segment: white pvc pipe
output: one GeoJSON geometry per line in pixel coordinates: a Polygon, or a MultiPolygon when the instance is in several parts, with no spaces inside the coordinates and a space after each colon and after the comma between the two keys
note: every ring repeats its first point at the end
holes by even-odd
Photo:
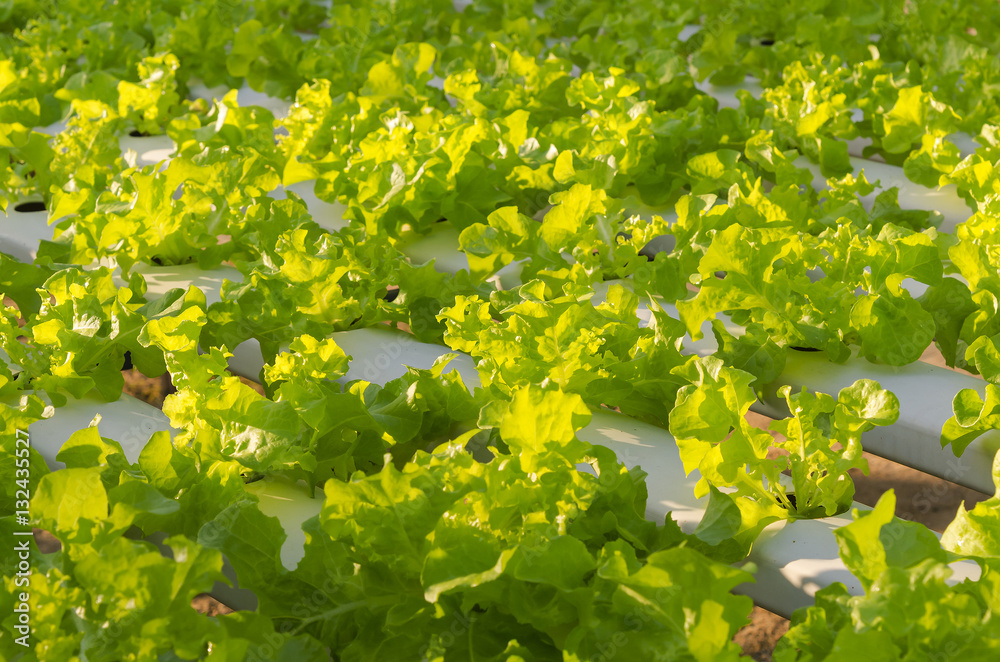
{"type": "MultiPolygon", "coordinates": [[[[353,357],[346,374],[340,381],[344,383],[360,379],[373,383],[384,383],[405,375],[407,366],[419,369],[428,369],[441,357],[454,351],[445,346],[420,342],[410,334],[393,329],[385,325],[380,325],[333,333],[329,337],[335,340],[348,357],[353,357]]],[[[253,379],[257,377],[264,364],[259,345],[256,340],[251,339],[238,346],[229,362],[229,368],[235,374],[253,379]]],[[[451,361],[443,372],[457,370],[468,388],[480,386],[480,379],[473,360],[470,356],[458,353],[451,361]]],[[[288,349],[282,346],[281,351],[288,349]]]]}
{"type": "MultiPolygon", "coordinates": [[[[880,188],[868,195],[859,197],[869,211],[878,195],[886,188],[898,187],[898,204],[901,209],[916,209],[940,212],[944,219],[939,229],[944,232],[953,232],[956,226],[969,218],[974,213],[959,195],[955,185],[949,185],[935,189],[929,189],[909,180],[900,167],[856,157],[850,157],[853,173],[857,175],[864,171],[866,178],[873,183],[878,181],[880,188]]],[[[813,187],[818,190],[826,188],[826,178],[821,172],[819,165],[812,163],[806,156],[800,156],[793,162],[796,167],[808,169],[814,176],[813,187]]]]}
{"type": "MultiPolygon", "coordinates": [[[[442,273],[454,274],[462,270],[471,270],[465,253],[459,249],[459,231],[449,223],[438,223],[433,226],[430,232],[404,245],[401,250],[414,265],[423,265],[433,260],[435,270],[442,273]]],[[[503,267],[486,280],[498,289],[506,289],[520,285],[521,262],[515,261],[503,267]]]]}
{"type": "Polygon", "coordinates": [[[702,28],[701,25],[694,24],[692,25],[687,25],[682,28],[678,35],[678,40],[682,42],[687,42],[691,37],[700,32],[702,28]]]}
{"type": "Polygon", "coordinates": [[[464,252],[458,249],[459,243],[459,232],[449,223],[439,223],[434,225],[429,233],[418,238],[402,247],[402,252],[416,265],[421,265],[433,261],[436,270],[443,273],[456,273],[462,270],[469,270],[468,260],[464,252]]]}
{"type": "Polygon", "coordinates": [[[345,353],[354,357],[346,374],[341,381],[345,383],[357,379],[362,379],[374,383],[384,383],[405,375],[407,366],[419,369],[428,369],[442,356],[451,353],[457,354],[447,366],[444,372],[457,371],[461,376],[465,385],[471,389],[480,386],[479,374],[471,357],[454,351],[446,346],[420,342],[409,334],[381,325],[330,334],[345,353]]]}
{"type": "MultiPolygon", "coordinates": [[[[274,115],[275,119],[282,119],[287,116],[291,105],[289,101],[268,95],[264,93],[253,90],[249,85],[245,84],[237,90],[237,100],[240,107],[249,106],[258,106],[268,110],[274,115]]],[[[221,100],[230,90],[223,85],[210,88],[199,82],[192,81],[188,88],[193,99],[198,98],[211,102],[215,100],[221,100]]]]}
{"type": "Polygon", "coordinates": [[[315,194],[315,180],[309,180],[286,186],[280,186],[269,194],[272,199],[279,200],[287,198],[285,191],[293,192],[302,198],[315,222],[326,230],[332,232],[338,231],[349,225],[349,221],[343,217],[347,210],[347,206],[339,202],[330,203],[322,200],[315,194]]]}
{"type": "Polygon", "coordinates": [[[48,211],[27,212],[19,211],[15,207],[27,202],[40,201],[40,198],[30,197],[9,205],[4,215],[0,219],[0,252],[5,253],[22,262],[29,263],[33,262],[37,254],[40,242],[44,240],[52,241],[53,237],[53,228],[48,225],[48,211]]]}
{"type": "MultiPolygon", "coordinates": [[[[805,387],[812,391],[834,394],[860,379],[872,379],[896,395],[900,403],[899,420],[891,426],[878,427],[866,433],[863,442],[865,450],[876,455],[987,494],[995,492],[991,470],[993,459],[1000,448],[1000,430],[990,431],[972,442],[959,458],[939,444],[940,434],[946,421],[953,416],[952,399],[962,389],[972,389],[984,396],[987,383],[982,379],[922,362],[897,367],[874,363],[855,356],[842,364],[829,362],[824,353],[789,350],[782,375],[764,390],[764,399],[750,406],[753,411],[774,418],[789,416],[784,400],[776,394],[780,386],[789,385],[795,392],[805,387]]],[[[684,351],[703,356],[712,354],[718,349],[709,321],[701,327],[702,338],[697,341],[686,340],[684,351]]],[[[731,335],[740,336],[745,331],[722,313],[717,316],[731,335]]],[[[651,317],[647,301],[641,297],[637,313],[645,326],[651,317]]],[[[611,282],[607,282],[596,288],[595,305],[602,301],[611,282]]],[[[674,305],[659,300],[658,304],[671,316],[678,320],[679,315],[674,305]]],[[[629,281],[618,281],[627,286],[629,281]]]]}
{"type": "MultiPolygon", "coordinates": [[[[98,426],[101,435],[118,441],[121,445],[126,458],[131,463],[136,462],[143,447],[154,432],[170,430],[169,420],[159,409],[126,394],[114,402],[107,402],[93,392],[80,399],[70,398],[66,405],[54,410],[51,417],[33,423],[29,428],[31,446],[40,453],[51,470],[64,468],[65,464],[55,459],[62,446],[73,433],[90,425],[97,415],[101,416],[98,426]]],[[[17,406],[17,398],[7,398],[2,401],[9,406],[17,406]]],[[[38,396],[48,405],[51,401],[42,392],[38,396]]]]}
{"type": "Polygon", "coordinates": [[[124,135],[119,138],[119,145],[123,155],[130,151],[135,152],[136,156],[135,166],[142,167],[168,161],[172,158],[176,150],[176,146],[171,138],[165,135],[151,136],[138,136],[124,135]]]}
{"type": "Polygon", "coordinates": [[[706,81],[695,81],[695,87],[702,92],[716,99],[720,108],[739,108],[740,104],[736,96],[737,91],[746,90],[755,98],[760,98],[764,90],[759,81],[751,77],[747,77],[743,82],[729,85],[716,85],[706,81]]]}
{"type": "Polygon", "coordinates": [[[60,120],[43,127],[36,127],[34,131],[54,137],[66,130],[67,126],[66,121],[60,120]]]}
{"type": "MultiPolygon", "coordinates": [[[[133,267],[132,271],[143,275],[147,285],[146,299],[151,301],[162,297],[170,290],[179,288],[185,290],[192,285],[202,291],[206,298],[206,307],[221,300],[221,289],[224,281],[228,280],[235,283],[243,282],[243,275],[235,268],[223,265],[210,270],[201,269],[197,264],[192,264],[169,266],[155,266],[137,262],[133,267]]],[[[120,287],[128,285],[116,271],[115,279],[120,287]]]]}
{"type": "MultiPolygon", "coordinates": [[[[987,382],[975,377],[922,362],[897,367],[873,363],[856,356],[841,364],[829,362],[824,353],[789,350],[782,375],[764,390],[764,399],[753,404],[750,410],[774,418],[789,416],[784,399],[777,395],[778,388],[788,384],[795,392],[805,387],[812,391],[833,394],[861,379],[872,379],[896,395],[900,403],[899,419],[893,425],[875,428],[865,434],[863,442],[865,450],[873,454],[990,495],[995,491],[991,470],[993,458],[1000,449],[1000,430],[990,431],[972,442],[960,457],[955,457],[951,450],[942,448],[939,442],[941,431],[946,421],[953,416],[952,399],[962,389],[972,389],[984,396],[987,382]]],[[[707,320],[701,328],[703,336],[699,341],[686,341],[684,351],[704,356],[714,353],[718,348],[707,320]]],[[[743,328],[732,323],[728,316],[719,314],[729,333],[738,336],[743,334],[743,328]]],[[[641,298],[638,315],[647,323],[650,315],[646,304],[641,298]]],[[[673,318],[679,318],[676,308],[670,304],[662,305],[673,318]]]]}
{"type": "Polygon", "coordinates": [[[877,428],[866,433],[863,442],[866,451],[987,494],[995,492],[991,470],[994,457],[1000,449],[1000,430],[990,431],[972,442],[959,458],[949,449],[942,449],[939,440],[944,423],[953,416],[952,399],[961,389],[972,389],[984,395],[987,382],[974,377],[921,362],[895,367],[873,363],[855,357],[842,364],[831,363],[822,352],[805,352],[791,350],[785,368],[778,380],[766,388],[764,400],[753,407],[754,411],[773,417],[788,416],[785,403],[775,392],[780,385],[789,385],[796,391],[805,386],[811,390],[834,394],[861,378],[874,379],[884,388],[894,393],[900,401],[899,419],[894,425],[877,428]]]}
{"type": "MultiPolygon", "coordinates": [[[[784,400],[776,394],[780,386],[789,385],[795,392],[804,388],[833,395],[860,379],[872,379],[896,395],[900,403],[899,419],[894,425],[872,429],[864,435],[864,448],[873,454],[987,494],[995,492],[991,470],[994,456],[1000,449],[1000,430],[990,431],[972,442],[959,458],[939,444],[940,434],[946,421],[953,416],[952,399],[962,389],[972,389],[984,396],[987,383],[982,379],[922,362],[897,367],[874,363],[855,356],[842,364],[831,363],[823,353],[789,350],[785,368],[777,380],[765,388],[764,399],[750,406],[753,411],[774,418],[789,416],[784,400]]],[[[686,341],[684,351],[703,356],[712,354],[718,349],[709,321],[701,327],[702,338],[697,341],[686,341]]],[[[619,282],[628,287],[630,281],[612,281],[599,284],[592,302],[596,305],[603,301],[612,282],[619,282]]],[[[740,336],[745,331],[722,313],[717,316],[731,335],[740,336]]],[[[651,319],[648,302],[641,296],[637,313],[645,327],[651,319]]],[[[658,298],[657,303],[671,316],[678,320],[679,316],[675,306],[658,298]]]]}
{"type": "Polygon", "coordinates": [[[268,478],[243,485],[246,491],[258,497],[260,510],[266,516],[278,518],[287,535],[280,551],[280,561],[287,570],[294,570],[303,557],[306,538],[302,526],[305,521],[319,514],[323,501],[323,492],[320,488],[316,497],[310,496],[305,485],[299,482],[295,483],[283,478],[268,478]]]}
{"type": "MultiPolygon", "coordinates": [[[[842,582],[852,595],[863,595],[862,585],[841,562],[833,530],[852,521],[848,517],[841,516],[819,520],[782,521],[767,527],[755,544],[745,563],[757,564],[756,583],[738,586],[736,590],[751,597],[755,603],[787,618],[798,607],[811,605],[816,591],[834,582],[842,582]]],[[[648,496],[646,518],[659,523],[671,515],[686,533],[692,533],[704,517],[706,501],[694,499],[694,487],[700,477],[697,471],[686,477],[674,440],[665,430],[624,416],[596,411],[590,424],[576,435],[581,439],[611,448],[626,467],[640,466],[649,476],[647,483],[648,496]]]]}

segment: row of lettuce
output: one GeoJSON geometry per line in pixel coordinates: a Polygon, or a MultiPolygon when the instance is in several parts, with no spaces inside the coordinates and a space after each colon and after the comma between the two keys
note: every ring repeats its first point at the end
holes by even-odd
{"type": "MultiPolygon", "coordinates": [[[[169,373],[177,390],[163,405],[179,435],[154,434],[134,464],[97,426],[75,433],[58,456],[68,468],[50,473],[36,454],[29,469],[34,523],[59,537],[62,551],[34,558],[35,648],[23,652],[4,631],[0,645],[9,659],[319,659],[332,653],[338,659],[727,659],[752,603],[729,592],[752,575],[732,568],[770,521],[843,513],[854,494],[847,470],[861,468],[860,434],[899,416],[896,397],[866,380],[833,395],[785,392],[792,416],[771,426],[785,441],[747,425],[743,414],[796,348],[818,349],[837,362],[854,353],[895,366],[914,362],[933,341],[949,362],[987,379],[986,399],[963,393],[942,436],[957,452],[997,423],[1000,366],[992,81],[996,6],[988,3],[883,3],[863,16],[811,2],[790,13],[749,6],[643,4],[643,12],[602,3],[555,2],[540,17],[532,3],[411,6],[381,4],[152,2],[125,12],[92,1],[57,11],[44,3],[14,4],[4,39],[5,198],[42,195],[57,235],[29,266],[0,254],[0,289],[9,300],[0,323],[0,346],[17,369],[0,362],[6,512],[12,512],[22,468],[14,460],[14,433],[95,389],[107,401],[121,396],[125,355],[147,376],[169,373]],[[699,468],[709,513],[695,535],[645,520],[645,475],[575,437],[594,409],[607,407],[670,429],[688,469],[699,468]],[[443,365],[389,382],[340,384],[349,362],[329,333],[386,323],[475,357],[483,387],[471,391],[443,365]],[[923,186],[954,182],[970,204],[970,219],[951,234],[936,231],[936,213],[900,209],[891,188],[865,207],[871,183],[845,174],[846,141],[860,135],[923,186]],[[262,514],[242,485],[263,476],[299,480],[326,494],[321,516],[307,522],[306,556],[295,569],[281,566],[282,526],[262,514]],[[233,264],[241,274],[211,307],[197,288],[148,301],[136,264],[233,264]],[[190,598],[219,580],[223,553],[261,602],[257,612],[210,618],[191,610],[190,598]],[[456,230],[471,269],[452,274],[406,260],[406,245],[443,222],[456,230]],[[278,185],[315,180],[319,197],[346,203],[350,227],[332,234],[315,225],[301,199],[273,200],[278,185]],[[187,101],[193,85],[243,84],[296,101],[283,120],[228,95],[219,102],[187,101]],[[131,131],[169,134],[178,151],[165,167],[137,167],[122,157],[119,137],[131,131]],[[726,111],[695,90],[695,77],[730,83],[749,73],[771,89],[726,111]],[[227,352],[253,337],[265,355],[261,395],[227,372],[227,352]],[[724,310],[747,329],[739,338],[714,325],[720,351],[702,360],[680,351],[706,321],[724,310]],[[792,161],[803,152],[833,177],[820,192],[792,161]],[[649,294],[677,304],[679,320],[654,307],[648,326],[635,313],[649,294]],[[488,278],[518,260],[523,286],[498,292],[488,278]],[[958,131],[978,136],[981,148],[964,158],[947,138],[958,131]],[[173,560],[135,537],[168,533],[173,560]],[[676,211],[676,222],[631,213],[649,205],[676,211]],[[67,114],[66,129],[53,138],[34,130],[67,114]],[[644,249],[654,237],[673,237],[673,248],[651,255],[644,249]],[[596,285],[620,279],[600,306],[590,303],[596,285]],[[899,285],[908,277],[929,287],[917,300],[899,285]],[[683,42],[677,35],[703,14],[704,28],[683,42]],[[791,472],[793,491],[776,479],[791,472]],[[117,287],[111,265],[129,282],[117,287]]],[[[996,499],[959,514],[941,545],[926,528],[893,519],[891,496],[838,534],[844,561],[868,591],[852,599],[836,584],[799,614],[775,655],[781,659],[839,659],[854,650],[917,659],[940,651],[996,656],[996,499]],[[945,581],[957,552],[978,558],[983,578],[951,587],[945,581]]],[[[8,565],[0,598],[13,614],[16,566],[8,565]]]]}
{"type": "MultiPolygon", "coordinates": [[[[746,100],[756,119],[821,164],[829,175],[847,172],[845,138],[870,137],[872,153],[906,165],[909,178],[930,185],[949,180],[963,158],[945,137],[962,131],[989,148],[996,142],[992,129],[998,110],[993,89],[1000,73],[995,56],[1000,15],[992,2],[863,3],[864,9],[817,2],[779,10],[754,4],[652,2],[619,6],[614,3],[559,0],[541,8],[530,2],[474,2],[459,13],[449,0],[411,6],[390,2],[337,3],[333,8],[301,0],[247,3],[145,0],[132,12],[106,11],[103,0],[89,0],[66,7],[45,1],[14,3],[3,38],[2,119],[8,125],[3,146],[19,160],[44,167],[5,174],[5,198],[33,188],[48,198],[51,184],[63,189],[71,182],[74,144],[59,145],[53,155],[30,129],[55,123],[71,111],[101,126],[190,137],[186,131],[204,124],[205,106],[190,109],[184,101],[193,87],[250,87],[290,100],[306,85],[322,80],[330,96],[369,107],[361,97],[390,98],[403,110],[422,117],[427,106],[449,110],[443,91],[422,89],[422,74],[430,69],[439,81],[453,76],[451,101],[464,100],[462,113],[492,120],[519,109],[529,111],[528,127],[544,127],[552,118],[580,115],[575,99],[563,97],[571,69],[603,78],[615,67],[640,87],[631,94],[662,112],[683,107],[693,98],[695,80],[737,84],[749,75],[773,91],[764,98],[773,108],[746,100]],[[18,175],[33,171],[39,179],[26,183],[18,175]],[[703,25],[694,35],[681,35],[692,24],[703,25]],[[398,50],[398,44],[422,44],[426,47],[398,50]]],[[[316,114],[304,114],[299,139],[286,142],[283,156],[311,162],[334,159],[319,170],[341,170],[351,143],[343,141],[343,131],[309,131],[316,114]]],[[[972,196],[996,177],[985,171],[993,153],[987,151],[953,175],[972,196]]],[[[641,193],[652,205],[668,200],[678,187],[650,184],[641,193]]],[[[356,131],[366,132],[381,119],[377,110],[356,131]]],[[[85,157],[102,163],[99,138],[85,157]]],[[[419,128],[426,131],[437,117],[423,117],[419,128]]],[[[333,185],[330,196],[354,193],[333,185]]],[[[638,176],[622,171],[615,180],[638,176]]],[[[664,178],[646,170],[657,184],[664,178]]]]}
{"type": "MultiPolygon", "coordinates": [[[[864,466],[859,441],[864,429],[894,422],[899,404],[891,394],[864,380],[838,394],[785,393],[794,416],[771,425],[786,441],[746,424],[754,377],[717,357],[680,359],[672,338],[673,360],[669,420],[686,464],[696,464],[706,480],[707,515],[693,535],[685,535],[670,518],[659,524],[645,520],[646,474],[623,466],[610,450],[578,441],[576,433],[591,417],[583,371],[573,371],[569,356],[587,360],[604,340],[590,329],[567,329],[583,338],[573,343],[549,327],[548,345],[566,349],[546,365],[507,352],[495,360],[530,365],[509,393],[496,384],[471,392],[444,364],[381,385],[362,381],[340,384],[350,360],[334,341],[302,335],[262,370],[266,397],[228,373],[226,351],[198,352],[207,320],[203,295],[195,288],[143,306],[131,302],[132,289],[116,289],[105,272],[84,283],[72,268],[50,277],[47,292],[105,292],[106,302],[67,297],[51,306],[96,311],[107,305],[131,338],[99,339],[80,353],[135,341],[137,363],[165,362],[178,389],[163,407],[180,434],[155,433],[131,463],[117,440],[100,437],[100,423],[73,434],[56,457],[67,467],[50,473],[39,455],[31,454],[32,523],[56,534],[63,546],[58,553],[35,556],[28,590],[35,612],[34,659],[141,659],[149,652],[184,659],[326,659],[368,659],[389,653],[409,659],[488,659],[629,658],[658,655],[705,660],[738,657],[731,636],[745,622],[752,603],[729,592],[752,576],[727,564],[742,559],[760,528],[778,519],[819,516],[843,510],[854,491],[845,471],[864,466]],[[306,522],[305,555],[295,568],[282,567],[283,524],[263,515],[243,484],[261,477],[303,479],[325,494],[321,514],[306,522]],[[260,602],[256,612],[211,618],[195,613],[189,601],[221,579],[222,553],[260,602]],[[170,559],[141,537],[166,532],[170,559]],[[790,469],[794,491],[781,488],[776,476],[790,469]],[[768,458],[772,445],[790,453],[768,458]]],[[[867,588],[865,597],[853,598],[838,584],[819,593],[816,606],[799,613],[778,651],[789,659],[820,659],[876,644],[891,657],[955,650],[988,659],[995,636],[995,502],[983,503],[947,533],[944,548],[926,527],[894,519],[891,493],[876,510],[837,532],[843,560],[867,588]],[[948,563],[958,557],[946,548],[979,556],[983,577],[950,588],[948,563]],[[896,619],[902,606],[916,620],[896,619]]],[[[649,379],[667,364],[660,327],[638,329],[634,295],[619,287],[591,315],[607,324],[630,325],[643,352],[637,361],[588,367],[593,384],[626,369],[626,384],[649,379]]],[[[58,413],[33,394],[2,408],[5,451],[13,457],[16,431],[58,413]]],[[[524,334],[546,303],[536,299],[504,317],[524,334]]],[[[3,600],[13,609],[16,575],[10,565],[3,600]]],[[[17,471],[11,466],[5,501],[14,505],[17,471]]],[[[561,320],[581,314],[566,296],[561,320]]],[[[8,636],[2,640],[11,660],[21,652],[8,636]]],[[[121,369],[121,345],[104,359],[121,369]]],[[[8,536],[17,528],[12,516],[0,520],[8,536]]]]}

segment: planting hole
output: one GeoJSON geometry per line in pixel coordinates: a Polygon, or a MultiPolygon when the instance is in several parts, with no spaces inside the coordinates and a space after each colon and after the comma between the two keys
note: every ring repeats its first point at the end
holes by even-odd
{"type": "Polygon", "coordinates": [[[145,132],[142,132],[136,129],[133,129],[128,135],[132,137],[149,137],[149,134],[145,132]]]}
{"type": "Polygon", "coordinates": [[[25,213],[46,211],[46,207],[44,201],[27,201],[17,204],[14,208],[15,211],[25,213]]]}

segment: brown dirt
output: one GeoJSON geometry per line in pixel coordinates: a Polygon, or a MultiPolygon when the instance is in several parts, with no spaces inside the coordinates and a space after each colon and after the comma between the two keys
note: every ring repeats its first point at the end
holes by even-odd
{"type": "Polygon", "coordinates": [[[942,532],[954,518],[960,503],[964,502],[966,509],[972,509],[977,502],[987,499],[987,495],[923,473],[909,467],[865,453],[871,471],[867,477],[856,471],[850,471],[856,487],[855,501],[872,507],[888,489],[893,489],[896,496],[896,515],[902,519],[917,521],[937,532],[942,532]]]}
{"type": "Polygon", "coordinates": [[[751,623],[738,631],[734,638],[735,642],[740,645],[745,655],[758,662],[771,662],[773,650],[777,642],[789,629],[789,621],[784,618],[762,608],[755,606],[751,615],[751,623]]]}
{"type": "Polygon", "coordinates": [[[209,616],[216,616],[233,612],[233,610],[219,602],[207,594],[200,594],[193,599],[191,604],[194,609],[209,616]]]}
{"type": "Polygon", "coordinates": [[[61,549],[61,543],[50,533],[42,529],[34,528],[33,533],[37,548],[43,554],[48,554],[53,553],[61,549]]]}
{"type": "Polygon", "coordinates": [[[125,381],[124,392],[157,407],[162,408],[164,398],[176,390],[172,384],[168,373],[156,378],[149,378],[133,368],[122,372],[125,381]]]}

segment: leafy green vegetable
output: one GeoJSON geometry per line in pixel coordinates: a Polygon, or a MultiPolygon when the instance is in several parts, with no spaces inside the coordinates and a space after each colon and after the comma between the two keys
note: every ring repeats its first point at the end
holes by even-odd
{"type": "MultiPolygon", "coordinates": [[[[747,422],[745,416],[756,397],[752,389],[753,375],[726,366],[718,357],[693,360],[674,371],[691,381],[678,391],[676,404],[670,414],[670,429],[676,438],[686,472],[697,469],[701,475],[695,495],[704,496],[712,489],[709,513],[714,506],[725,507],[725,498],[734,500],[743,520],[738,532],[746,549],[763,526],[776,519],[786,517],[823,517],[843,512],[851,505],[855,487],[847,474],[850,469],[867,470],[867,462],[861,455],[860,435],[875,426],[892,424],[898,416],[898,399],[871,380],[861,380],[842,390],[835,399],[827,394],[793,393],[787,385],[778,391],[785,398],[792,417],[773,422],[769,429],[785,437],[782,442],[747,422]],[[790,491],[779,475],[786,469],[791,475],[790,491]],[[772,447],[786,452],[777,456],[768,453],[772,447]],[[735,488],[724,496],[716,488],[735,488]]],[[[718,525],[730,526],[725,517],[718,525]]]]}
{"type": "MultiPolygon", "coordinates": [[[[948,363],[985,377],[983,392],[961,391],[941,438],[957,452],[997,426],[1000,314],[998,211],[998,4],[988,1],[747,3],[575,0],[452,3],[154,0],[109,8],[104,0],[19,0],[0,7],[0,225],[0,250],[24,231],[43,238],[33,265],[0,254],[0,386],[5,504],[16,503],[13,436],[82,396],[120,397],[125,359],[146,376],[168,372],[176,389],[163,406],[176,431],[102,438],[100,419],[68,436],[56,458],[68,468],[50,474],[37,452],[29,453],[32,522],[58,535],[62,551],[32,557],[36,648],[24,652],[8,635],[14,621],[5,616],[0,652],[3,659],[438,659],[730,659],[751,603],[729,592],[750,576],[723,564],[743,560],[761,529],[774,519],[827,516],[850,507],[863,431],[896,421],[899,403],[876,383],[863,379],[835,395],[781,390],[791,414],[765,431],[749,427],[743,414],[781,374],[789,348],[822,350],[830,360],[909,365],[935,342],[948,363]],[[646,474],[575,438],[592,411],[604,407],[673,430],[686,470],[698,469],[707,513],[692,535],[645,520],[646,474]],[[471,391],[444,359],[385,384],[345,380],[352,361],[333,332],[385,325],[472,355],[482,384],[471,391]],[[321,513],[296,531],[265,515],[243,480],[296,480],[324,498],[321,513]],[[210,618],[192,611],[189,599],[219,581],[222,552],[261,601],[257,612],[210,618]],[[934,209],[903,209],[921,188],[953,187],[970,206],[969,218],[950,231],[934,209]],[[264,359],[259,390],[229,373],[230,356],[246,341],[259,343],[264,359]],[[856,150],[899,167],[914,189],[851,172],[856,150]],[[232,270],[216,291],[162,289],[171,278],[224,265],[232,270]],[[143,146],[146,133],[171,142],[169,159],[145,167],[122,152],[123,138],[143,146]],[[407,255],[424,241],[453,242],[457,255],[423,264],[407,255]],[[705,82],[752,85],[724,107],[701,90],[705,82]],[[705,359],[683,353],[694,347],[709,319],[719,348],[705,359]],[[305,557],[286,569],[282,551],[305,534],[305,557]],[[138,533],[165,538],[173,556],[164,557],[138,533]],[[325,206],[278,187],[305,184],[325,206]],[[143,451],[129,464],[121,444],[139,442],[143,451]],[[829,178],[817,188],[803,156],[829,178]]],[[[922,659],[951,650],[994,656],[994,499],[958,516],[945,538],[947,548],[982,557],[983,579],[949,588],[945,553],[927,531],[895,521],[887,504],[839,533],[844,560],[868,591],[855,599],[833,586],[797,618],[778,657],[801,659],[871,655],[922,659]]],[[[0,606],[13,614],[15,580],[6,565],[0,606]]],[[[0,518],[0,534],[15,530],[10,515],[0,518]]]]}

